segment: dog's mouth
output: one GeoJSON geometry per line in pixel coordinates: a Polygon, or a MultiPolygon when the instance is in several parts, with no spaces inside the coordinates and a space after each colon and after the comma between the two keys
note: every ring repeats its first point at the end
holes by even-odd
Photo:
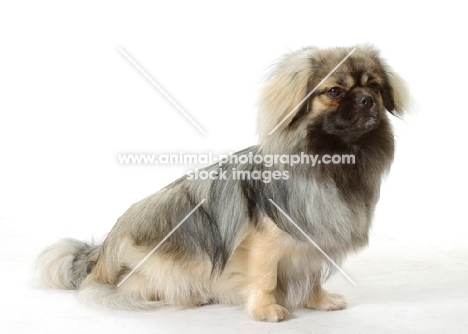
{"type": "Polygon", "coordinates": [[[363,115],[357,117],[350,125],[350,131],[355,132],[363,131],[367,131],[371,130],[377,126],[380,120],[379,114],[375,114],[363,115]]]}
{"type": "Polygon", "coordinates": [[[351,119],[345,120],[339,117],[338,118],[325,120],[324,126],[324,130],[329,133],[340,136],[345,136],[349,134],[358,135],[363,134],[374,129],[379,125],[380,121],[380,115],[378,111],[373,110],[365,113],[361,113],[357,115],[351,119]]]}

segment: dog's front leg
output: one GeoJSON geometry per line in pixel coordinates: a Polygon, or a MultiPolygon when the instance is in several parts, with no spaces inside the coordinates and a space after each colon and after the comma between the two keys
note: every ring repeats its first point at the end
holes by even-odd
{"type": "Polygon", "coordinates": [[[285,308],[277,303],[275,296],[275,292],[277,284],[277,275],[278,265],[282,252],[282,248],[279,240],[281,232],[274,224],[270,223],[266,227],[252,233],[247,239],[245,244],[246,270],[247,285],[246,288],[246,307],[249,314],[254,320],[273,321],[282,321],[288,312],[285,308]]]}
{"type": "Polygon", "coordinates": [[[308,308],[327,311],[332,310],[340,310],[346,308],[347,304],[346,298],[342,295],[337,293],[331,293],[322,288],[321,284],[317,283],[319,284],[315,285],[309,296],[309,298],[305,306],[308,308]]]}

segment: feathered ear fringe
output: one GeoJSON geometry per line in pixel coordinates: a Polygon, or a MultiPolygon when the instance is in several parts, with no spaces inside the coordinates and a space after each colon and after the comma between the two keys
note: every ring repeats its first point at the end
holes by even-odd
{"type": "Polygon", "coordinates": [[[390,85],[392,88],[393,92],[394,110],[389,110],[397,116],[402,116],[410,107],[410,103],[409,92],[406,83],[398,74],[391,70],[386,70],[387,74],[390,85]]]}
{"type": "Polygon", "coordinates": [[[273,70],[267,77],[260,95],[258,119],[257,120],[259,137],[261,141],[286,118],[287,118],[275,131],[279,132],[286,127],[300,109],[299,106],[292,114],[288,116],[307,94],[308,83],[311,72],[311,56],[315,49],[309,48],[295,53],[284,56],[276,65],[273,70]]]}

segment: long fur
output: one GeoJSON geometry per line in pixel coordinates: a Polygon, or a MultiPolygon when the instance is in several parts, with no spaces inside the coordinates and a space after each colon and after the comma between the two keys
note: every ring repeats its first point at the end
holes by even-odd
{"type": "Polygon", "coordinates": [[[368,241],[368,233],[378,198],[381,179],[391,166],[394,150],[394,140],[388,114],[402,114],[407,100],[406,88],[401,80],[379,56],[378,51],[368,45],[361,45],[349,59],[271,135],[270,131],[350,52],[351,48],[321,49],[310,47],[283,57],[265,81],[260,100],[258,121],[259,143],[236,154],[341,154],[355,154],[356,165],[293,165],[275,164],[270,167],[256,164],[232,162],[206,167],[205,171],[287,171],[290,179],[268,182],[250,179],[237,179],[229,172],[226,180],[192,180],[182,177],[158,192],[131,206],[119,219],[101,246],[93,246],[69,239],[48,248],[39,258],[45,281],[57,288],[79,290],[80,297],[87,302],[118,308],[146,308],[167,304],[193,306],[209,303],[244,304],[252,319],[276,321],[284,318],[288,309],[305,307],[321,309],[339,309],[347,306],[343,296],[326,292],[320,286],[334,269],[318,251],[276,207],[270,199],[280,207],[336,262],[340,263],[348,253],[362,248],[368,241]],[[357,91],[370,93],[375,101],[371,121],[376,124],[357,133],[354,125],[342,118],[351,112],[344,107],[357,91]],[[116,287],[127,275],[203,198],[207,200],[121,285],[116,287]],[[338,84],[346,88],[348,93],[342,102],[328,100],[326,89],[338,84]],[[371,93],[365,82],[372,76],[378,78],[381,88],[378,93],[371,93]],[[343,121],[350,130],[340,133],[343,121]]]}

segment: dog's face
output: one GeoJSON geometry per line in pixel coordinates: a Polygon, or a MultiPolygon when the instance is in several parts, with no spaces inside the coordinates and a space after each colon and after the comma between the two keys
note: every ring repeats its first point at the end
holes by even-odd
{"type": "Polygon", "coordinates": [[[266,138],[266,134],[284,119],[283,124],[275,130],[277,137],[289,132],[305,130],[311,126],[320,127],[325,133],[344,138],[358,139],[361,135],[377,128],[389,112],[395,115],[402,112],[405,98],[405,89],[401,80],[380,58],[377,51],[369,46],[357,46],[355,51],[336,70],[335,67],[351,52],[352,48],[344,48],[324,49],[308,48],[284,58],[279,64],[266,83],[260,109],[259,124],[260,135],[266,138]],[[307,100],[302,101],[312,90],[313,92],[307,100]]]}
{"type": "Polygon", "coordinates": [[[352,134],[358,135],[369,131],[375,128],[379,125],[381,117],[386,111],[394,109],[394,103],[391,90],[384,73],[378,64],[374,64],[373,68],[356,66],[352,63],[344,67],[352,67],[349,69],[343,69],[338,71],[333,74],[317,89],[317,93],[311,99],[311,112],[317,115],[323,115],[323,130],[330,134],[341,136],[352,134]]]}

